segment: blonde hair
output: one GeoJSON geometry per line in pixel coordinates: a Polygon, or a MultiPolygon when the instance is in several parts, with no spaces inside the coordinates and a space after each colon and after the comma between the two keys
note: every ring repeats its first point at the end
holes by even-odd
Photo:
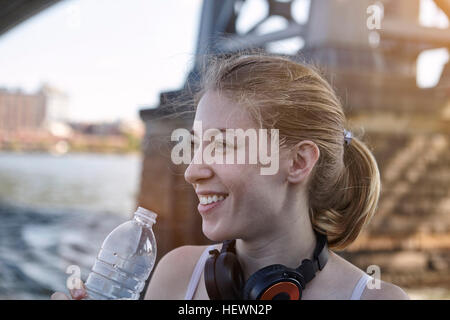
{"type": "Polygon", "coordinates": [[[197,95],[197,101],[207,90],[218,90],[234,101],[245,105],[261,128],[275,128],[279,130],[280,143],[281,147],[291,147],[303,140],[312,140],[320,149],[320,156],[311,174],[308,186],[309,214],[314,230],[327,235],[329,247],[335,249],[343,249],[355,240],[363,228],[370,220],[376,209],[380,192],[380,181],[379,172],[375,158],[365,144],[354,136],[349,144],[344,144],[344,132],[346,121],[342,106],[334,91],[327,81],[314,68],[285,57],[263,53],[240,53],[225,57],[216,57],[208,59],[202,77],[201,89],[197,95]]]}

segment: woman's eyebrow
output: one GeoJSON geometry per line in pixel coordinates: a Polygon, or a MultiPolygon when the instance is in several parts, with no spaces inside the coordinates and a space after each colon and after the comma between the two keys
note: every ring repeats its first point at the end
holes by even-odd
{"type": "MultiPolygon", "coordinates": [[[[218,128],[216,129],[222,132],[226,132],[227,128],[218,128]]],[[[193,129],[191,129],[190,132],[191,135],[196,136],[197,136],[197,135],[193,129]]]]}

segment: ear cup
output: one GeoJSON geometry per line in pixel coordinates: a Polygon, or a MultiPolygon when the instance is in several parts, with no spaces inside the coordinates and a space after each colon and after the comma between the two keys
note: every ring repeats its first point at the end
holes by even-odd
{"type": "Polygon", "coordinates": [[[242,299],[242,289],[244,285],[244,281],[242,269],[238,260],[235,254],[231,252],[224,252],[226,253],[221,253],[217,259],[215,266],[216,284],[219,292],[222,299],[227,300],[242,299]]]}
{"type": "Polygon", "coordinates": [[[243,290],[243,298],[247,300],[266,299],[272,300],[273,299],[296,300],[301,298],[301,293],[302,287],[300,283],[301,281],[301,275],[290,269],[280,264],[274,264],[276,265],[271,265],[259,270],[248,279],[243,290]]]}
{"type": "Polygon", "coordinates": [[[205,284],[208,295],[211,300],[221,300],[221,297],[218,288],[217,289],[215,270],[216,261],[219,254],[219,251],[215,249],[210,251],[210,256],[207,260],[205,264],[204,273],[205,284]]]}
{"type": "MultiPolygon", "coordinates": [[[[250,277],[247,281],[244,287],[243,294],[243,298],[246,300],[254,300],[258,298],[262,290],[267,286],[261,282],[265,280],[265,279],[269,273],[271,274],[274,272],[278,273],[279,271],[284,270],[284,266],[279,264],[274,264],[276,265],[271,265],[259,270],[252,275],[250,277]]],[[[269,285],[271,284],[266,284],[269,285]]]]}

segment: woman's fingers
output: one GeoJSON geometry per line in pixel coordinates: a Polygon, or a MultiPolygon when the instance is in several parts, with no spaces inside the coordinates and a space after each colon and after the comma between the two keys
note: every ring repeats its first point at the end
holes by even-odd
{"type": "Polygon", "coordinates": [[[73,289],[69,290],[70,293],[72,297],[72,299],[77,300],[81,300],[87,297],[87,293],[85,289],[84,283],[82,281],[81,284],[81,288],[77,289],[73,289]]]}
{"type": "MultiPolygon", "coordinates": [[[[83,283],[81,281],[81,288],[68,289],[73,300],[81,300],[87,297],[87,292],[83,283]]],[[[56,292],[51,295],[51,300],[70,300],[70,298],[65,294],[61,292],[56,292]]]]}
{"type": "Polygon", "coordinates": [[[56,292],[51,295],[51,300],[70,300],[68,296],[61,292],[56,292]]]}

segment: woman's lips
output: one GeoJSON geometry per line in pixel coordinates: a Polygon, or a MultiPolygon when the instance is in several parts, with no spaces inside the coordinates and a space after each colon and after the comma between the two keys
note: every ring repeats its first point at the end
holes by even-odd
{"type": "Polygon", "coordinates": [[[219,206],[225,201],[227,197],[224,199],[223,200],[208,204],[203,204],[199,203],[198,206],[198,211],[202,214],[210,213],[213,209],[218,207],[219,206]]]}

